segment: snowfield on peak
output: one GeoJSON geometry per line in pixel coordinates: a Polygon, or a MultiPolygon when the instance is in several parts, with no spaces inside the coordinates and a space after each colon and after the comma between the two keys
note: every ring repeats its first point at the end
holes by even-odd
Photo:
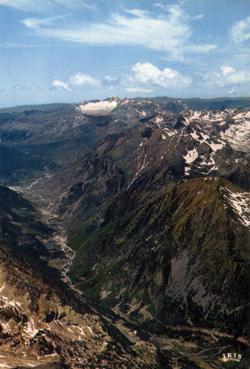
{"type": "Polygon", "coordinates": [[[247,227],[250,227],[250,193],[248,192],[233,192],[228,189],[227,189],[225,194],[224,195],[224,196],[228,202],[231,207],[233,211],[238,217],[240,222],[247,227]]]}
{"type": "Polygon", "coordinates": [[[229,110],[215,112],[209,111],[197,111],[189,110],[184,112],[185,123],[189,124],[190,123],[192,122],[201,120],[207,123],[218,122],[224,122],[225,119],[228,115],[229,114],[233,112],[234,111],[227,111],[229,110]]]}
{"type": "Polygon", "coordinates": [[[245,110],[229,109],[228,110],[218,111],[195,111],[189,110],[182,113],[184,120],[183,122],[185,126],[191,126],[192,130],[191,135],[193,139],[201,143],[204,142],[208,144],[214,152],[222,149],[227,144],[235,150],[250,153],[250,111],[246,109],[245,110]]]}
{"type": "Polygon", "coordinates": [[[235,124],[230,124],[229,128],[223,133],[222,132],[221,137],[226,140],[227,140],[231,147],[236,150],[241,150],[250,153],[250,114],[247,114],[247,115],[243,117],[241,117],[240,121],[239,119],[235,120],[235,124]]]}
{"type": "Polygon", "coordinates": [[[76,108],[79,110],[84,114],[92,116],[106,116],[110,114],[112,110],[113,110],[117,107],[118,103],[115,101],[99,101],[97,102],[90,102],[85,104],[81,104],[76,108]]]}

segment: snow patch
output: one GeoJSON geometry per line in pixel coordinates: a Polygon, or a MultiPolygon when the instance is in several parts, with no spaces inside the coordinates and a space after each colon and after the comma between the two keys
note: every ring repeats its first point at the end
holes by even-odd
{"type": "Polygon", "coordinates": [[[238,217],[238,218],[243,225],[247,227],[250,227],[250,193],[248,192],[233,192],[228,189],[226,189],[224,197],[226,198],[229,204],[234,212],[238,217]]]}
{"type": "Polygon", "coordinates": [[[196,160],[198,156],[198,152],[197,152],[196,148],[193,149],[188,151],[186,155],[185,154],[184,159],[187,165],[188,164],[189,164],[196,160]]]}
{"type": "Polygon", "coordinates": [[[92,331],[91,327],[87,326],[87,328],[91,334],[92,335],[94,335],[93,331],[92,331]]]}
{"type": "Polygon", "coordinates": [[[226,141],[233,149],[250,152],[250,111],[248,110],[241,111],[234,109],[229,109],[227,110],[214,112],[212,111],[207,112],[201,111],[192,111],[184,112],[185,124],[198,123],[202,123],[202,127],[200,126],[201,131],[194,131],[191,133],[191,137],[200,143],[204,142],[208,144],[212,149],[215,152],[222,149],[226,145],[226,141]],[[220,140],[213,141],[210,133],[212,126],[217,123],[223,129],[224,125],[228,125],[227,128],[219,133],[220,140]]]}
{"type": "Polygon", "coordinates": [[[158,125],[163,122],[164,119],[163,119],[162,115],[157,115],[155,119],[155,123],[158,125]]]}
{"type": "Polygon", "coordinates": [[[235,124],[230,124],[229,128],[225,131],[226,132],[221,133],[221,138],[222,137],[225,141],[226,139],[233,149],[238,150],[244,151],[249,153],[250,151],[250,116],[248,119],[248,114],[243,115],[245,116],[241,120],[237,119],[235,124]]]}
{"type": "Polygon", "coordinates": [[[195,111],[189,110],[191,111],[186,112],[186,116],[184,116],[185,120],[185,122],[189,124],[194,121],[201,120],[209,124],[217,122],[218,123],[224,122],[226,117],[229,113],[227,110],[223,111],[219,111],[215,112],[211,111],[195,111]]]}
{"type": "Polygon", "coordinates": [[[32,337],[32,338],[36,336],[36,335],[39,331],[39,330],[35,328],[35,324],[33,319],[32,319],[28,321],[26,327],[24,328],[24,332],[26,333],[28,337],[32,337]]]}
{"type": "Polygon", "coordinates": [[[195,132],[191,132],[191,136],[194,140],[199,142],[200,144],[205,143],[210,146],[213,151],[213,152],[217,152],[219,150],[223,149],[226,143],[221,140],[216,139],[216,142],[213,142],[212,139],[209,134],[206,133],[201,131],[200,132],[194,131],[195,132]]]}
{"type": "Polygon", "coordinates": [[[127,189],[129,189],[133,183],[134,183],[138,176],[140,172],[144,169],[147,164],[146,162],[147,156],[147,152],[144,156],[143,161],[141,166],[136,173],[134,177],[128,186],[127,189]]]}
{"type": "Polygon", "coordinates": [[[234,119],[237,120],[244,118],[246,119],[250,119],[250,111],[245,111],[240,113],[239,113],[234,116],[234,119]]]}
{"type": "Polygon", "coordinates": [[[164,129],[164,133],[165,133],[169,136],[171,137],[172,136],[176,134],[176,130],[170,130],[170,129],[165,127],[164,129]]]}
{"type": "Polygon", "coordinates": [[[217,152],[219,150],[223,149],[223,148],[225,145],[225,143],[221,141],[218,143],[208,143],[214,152],[217,152]]]}
{"type": "Polygon", "coordinates": [[[189,164],[192,164],[198,157],[199,156],[197,151],[195,147],[194,149],[188,151],[186,155],[184,156],[183,157],[185,161],[186,165],[185,166],[185,175],[189,175],[190,169],[191,169],[191,165],[189,164]]]}
{"type": "Polygon", "coordinates": [[[191,131],[191,136],[194,140],[199,141],[200,141],[200,135],[198,135],[196,131],[192,132],[191,131]]]}
{"type": "MultiPolygon", "coordinates": [[[[9,307],[14,309],[19,312],[20,311],[21,303],[17,301],[14,299],[12,300],[7,297],[3,295],[1,295],[0,298],[0,307],[4,307],[5,308],[9,307]]],[[[5,283],[1,288],[1,293],[4,289],[5,287],[5,283]]]]}

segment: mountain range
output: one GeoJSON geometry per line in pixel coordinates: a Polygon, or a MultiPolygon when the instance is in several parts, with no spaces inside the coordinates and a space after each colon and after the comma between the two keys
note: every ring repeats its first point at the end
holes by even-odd
{"type": "Polygon", "coordinates": [[[250,99],[186,99],[152,98],[122,99],[114,97],[102,101],[95,100],[74,104],[58,104],[0,109],[0,273],[1,277],[0,314],[0,367],[15,368],[145,368],[184,368],[245,368],[249,366],[250,320],[250,99]],[[226,360],[227,353],[241,357],[240,361],[226,360]]]}

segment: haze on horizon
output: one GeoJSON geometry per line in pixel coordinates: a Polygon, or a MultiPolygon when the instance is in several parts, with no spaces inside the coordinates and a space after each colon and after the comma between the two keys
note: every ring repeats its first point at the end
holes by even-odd
{"type": "Polygon", "coordinates": [[[217,0],[141,1],[122,0],[117,2],[97,0],[93,3],[88,0],[0,0],[0,71],[0,107],[17,105],[59,102],[78,102],[86,99],[103,98],[108,96],[133,97],[137,96],[146,97],[158,96],[181,97],[229,97],[249,96],[250,86],[250,2],[243,0],[217,0]]]}

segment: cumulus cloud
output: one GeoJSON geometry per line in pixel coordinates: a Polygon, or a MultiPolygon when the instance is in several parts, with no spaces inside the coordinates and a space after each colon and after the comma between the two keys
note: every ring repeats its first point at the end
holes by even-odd
{"type": "Polygon", "coordinates": [[[83,87],[97,88],[100,87],[101,83],[99,80],[89,75],[79,72],[74,75],[71,76],[69,80],[69,83],[74,86],[83,87]]]}
{"type": "Polygon", "coordinates": [[[77,43],[97,45],[119,45],[142,46],[147,48],[165,52],[174,59],[183,59],[184,54],[203,53],[209,53],[217,47],[215,44],[194,44],[190,41],[192,34],[192,29],[190,25],[190,19],[185,13],[181,7],[177,5],[167,6],[167,10],[157,16],[143,10],[137,9],[127,9],[123,14],[117,13],[113,13],[103,22],[78,22],[71,23],[67,19],[62,22],[55,21],[53,25],[50,20],[36,19],[29,18],[24,20],[23,24],[38,35],[77,43]]]}
{"type": "Polygon", "coordinates": [[[62,90],[71,91],[71,88],[70,88],[68,83],[60,80],[55,80],[52,82],[52,86],[53,88],[62,90]]]}
{"type": "Polygon", "coordinates": [[[70,91],[72,91],[73,87],[80,88],[87,88],[92,89],[99,88],[101,85],[101,81],[87,74],[86,74],[79,72],[69,77],[68,81],[57,80],[57,79],[52,82],[52,87],[55,89],[70,91]]]}
{"type": "Polygon", "coordinates": [[[213,86],[226,87],[231,86],[248,83],[250,82],[250,70],[239,70],[231,66],[225,65],[220,67],[219,71],[214,71],[204,76],[206,82],[210,85],[213,86]]]}
{"type": "Polygon", "coordinates": [[[242,43],[250,40],[250,15],[249,17],[234,24],[232,28],[232,36],[233,40],[237,43],[242,43]]]}
{"type": "Polygon", "coordinates": [[[168,89],[177,88],[181,88],[189,86],[193,80],[189,77],[185,76],[174,69],[168,68],[161,69],[154,65],[150,63],[136,63],[132,68],[133,73],[129,81],[133,81],[137,84],[145,85],[150,86],[154,86],[163,88],[168,89]]]}
{"type": "Polygon", "coordinates": [[[120,85],[122,89],[132,94],[150,94],[159,92],[163,90],[168,91],[168,93],[172,93],[174,90],[176,94],[177,93],[190,86],[192,82],[191,78],[182,74],[178,70],[167,67],[162,69],[148,62],[143,63],[139,62],[131,67],[130,73],[123,76],[120,81],[120,85]]]}

